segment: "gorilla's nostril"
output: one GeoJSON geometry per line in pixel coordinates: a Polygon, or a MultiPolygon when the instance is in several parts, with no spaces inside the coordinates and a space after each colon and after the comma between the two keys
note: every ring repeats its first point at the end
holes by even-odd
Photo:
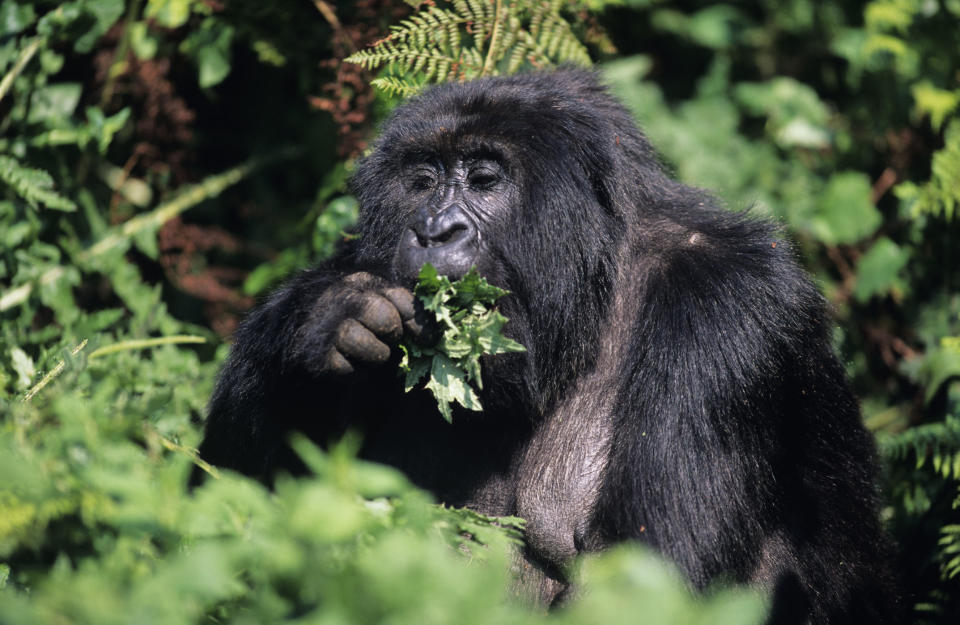
{"type": "Polygon", "coordinates": [[[414,235],[417,243],[420,247],[425,248],[429,247],[429,238],[418,230],[417,228],[410,228],[414,235]]]}
{"type": "Polygon", "coordinates": [[[467,230],[467,225],[460,223],[455,223],[442,232],[431,238],[425,247],[436,247],[448,244],[460,238],[467,230]]]}

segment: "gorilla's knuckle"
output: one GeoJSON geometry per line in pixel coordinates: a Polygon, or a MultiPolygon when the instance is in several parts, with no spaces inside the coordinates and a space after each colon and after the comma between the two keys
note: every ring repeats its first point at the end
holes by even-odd
{"type": "Polygon", "coordinates": [[[382,296],[370,293],[365,297],[360,309],[359,321],[375,334],[397,340],[402,330],[401,319],[397,308],[388,300],[382,296]]]}
{"type": "Polygon", "coordinates": [[[391,302],[398,312],[402,320],[406,321],[413,318],[415,314],[415,301],[413,293],[408,289],[401,287],[391,287],[383,290],[383,295],[391,302]]]}
{"type": "Polygon", "coordinates": [[[366,287],[374,284],[380,279],[366,271],[360,271],[347,274],[343,279],[344,283],[354,287],[366,287]]]}
{"type": "Polygon", "coordinates": [[[329,351],[323,367],[325,371],[339,375],[347,375],[354,372],[354,368],[346,358],[335,348],[329,351]]]}
{"type": "Polygon", "coordinates": [[[349,318],[343,322],[338,330],[336,344],[338,348],[348,356],[364,361],[373,362],[384,362],[390,357],[390,348],[382,342],[368,329],[355,319],[349,318]]]}

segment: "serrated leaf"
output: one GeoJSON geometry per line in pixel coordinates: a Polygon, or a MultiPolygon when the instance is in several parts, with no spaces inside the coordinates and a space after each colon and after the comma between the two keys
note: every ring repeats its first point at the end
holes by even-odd
{"type": "Polygon", "coordinates": [[[440,276],[432,265],[424,264],[415,292],[426,310],[433,312],[442,330],[440,340],[436,346],[424,348],[415,344],[400,345],[404,355],[399,368],[405,375],[405,389],[410,391],[429,370],[432,374],[426,387],[433,392],[442,415],[448,420],[452,418],[450,403],[455,401],[473,410],[479,410],[479,400],[469,383],[482,390],[480,357],[485,354],[525,351],[522,345],[500,334],[508,318],[488,307],[508,291],[489,284],[473,268],[459,280],[452,282],[445,276],[440,276]],[[458,372],[453,376],[451,367],[458,372]],[[435,375],[439,371],[445,375],[435,375]]]}
{"type": "Polygon", "coordinates": [[[433,359],[430,369],[430,379],[426,385],[427,389],[431,390],[437,400],[440,413],[448,422],[452,422],[452,404],[455,402],[472,411],[482,411],[482,406],[478,397],[466,379],[466,374],[455,362],[445,355],[437,354],[433,359]]]}
{"type": "Polygon", "coordinates": [[[478,342],[483,349],[484,353],[493,355],[511,352],[522,352],[526,351],[525,347],[518,342],[502,334],[501,332],[508,319],[499,312],[495,310],[477,324],[478,336],[478,342]]]}
{"type": "Polygon", "coordinates": [[[42,204],[48,208],[66,211],[76,211],[76,205],[70,200],[63,197],[54,191],[53,179],[46,171],[25,166],[15,159],[4,155],[0,155],[0,179],[12,188],[15,192],[32,206],[37,207],[42,204]]]}

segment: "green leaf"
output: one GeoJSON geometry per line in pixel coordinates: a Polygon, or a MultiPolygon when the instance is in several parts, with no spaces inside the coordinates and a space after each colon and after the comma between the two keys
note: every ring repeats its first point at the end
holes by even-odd
{"type": "Polygon", "coordinates": [[[234,31],[233,27],[213,17],[208,17],[202,23],[199,29],[192,33],[181,45],[181,50],[193,58],[198,70],[199,80],[199,85],[204,88],[210,87],[219,83],[229,74],[231,67],[231,45],[234,31]]]}
{"type": "Polygon", "coordinates": [[[27,120],[29,122],[44,122],[50,125],[61,125],[72,116],[79,102],[83,86],[79,83],[57,83],[42,87],[34,91],[27,120]]]}
{"type": "Polygon", "coordinates": [[[129,39],[131,47],[138,59],[147,60],[154,58],[159,47],[159,38],[152,33],[146,22],[136,22],[130,26],[129,33],[129,39]]]}
{"type": "Polygon", "coordinates": [[[34,363],[28,354],[18,347],[13,347],[10,351],[11,362],[14,370],[18,377],[17,384],[19,388],[24,389],[29,387],[36,373],[36,368],[34,363]]]}
{"type": "Polygon", "coordinates": [[[929,115],[934,129],[939,130],[945,120],[960,104],[960,91],[949,91],[938,88],[928,81],[923,81],[911,86],[911,92],[914,99],[917,112],[921,115],[929,115]]]}
{"type": "Polygon", "coordinates": [[[97,141],[97,146],[100,153],[104,154],[112,141],[115,134],[121,130],[130,116],[131,110],[129,107],[122,109],[112,116],[106,117],[100,108],[94,107],[88,107],[86,110],[86,115],[91,136],[97,141]]]}
{"type": "Polygon", "coordinates": [[[155,19],[158,24],[167,28],[178,28],[184,24],[190,16],[193,0],[149,0],[144,12],[145,17],[155,19]]]}
{"type": "Polygon", "coordinates": [[[443,354],[436,354],[433,359],[430,371],[430,379],[426,385],[427,389],[431,390],[437,400],[440,413],[448,422],[452,422],[452,405],[455,401],[469,410],[481,411],[482,407],[476,394],[467,381],[467,374],[454,360],[443,354]]]}
{"type": "Polygon", "coordinates": [[[337,246],[346,237],[346,230],[355,224],[358,216],[358,204],[354,196],[342,196],[330,201],[317,218],[314,231],[313,244],[314,250],[321,259],[329,258],[335,253],[337,246]]]}
{"type": "Polygon", "coordinates": [[[735,98],[742,107],[753,115],[762,115],[768,118],[768,131],[778,144],[783,148],[797,147],[822,148],[830,144],[830,135],[826,127],[830,111],[811,87],[791,78],[779,77],[763,83],[744,82],[737,85],[734,90],[735,98]]]}
{"type": "Polygon", "coordinates": [[[947,220],[952,220],[960,204],[960,188],[957,183],[960,178],[960,119],[954,119],[949,122],[944,134],[944,147],[935,153],[932,158],[930,179],[921,185],[908,181],[895,186],[894,192],[902,201],[911,218],[916,218],[922,215],[942,216],[947,220]]]}
{"type": "Polygon", "coordinates": [[[37,27],[38,34],[45,36],[61,36],[72,42],[74,50],[82,54],[89,53],[99,39],[124,14],[124,0],[76,0],[62,4],[56,9],[45,14],[39,21],[37,27]]]}
{"type": "Polygon", "coordinates": [[[24,166],[14,158],[0,154],[0,179],[12,188],[15,192],[32,206],[37,207],[42,204],[48,208],[66,211],[76,211],[76,206],[72,201],[61,196],[53,190],[54,186],[52,177],[45,171],[24,166]]]}
{"type": "Polygon", "coordinates": [[[13,0],[4,0],[0,5],[0,35],[5,37],[19,33],[35,22],[36,16],[34,9],[30,4],[23,5],[18,3],[13,0]]]}
{"type": "Polygon", "coordinates": [[[436,345],[424,346],[413,343],[400,344],[403,355],[399,368],[405,376],[405,391],[411,391],[429,371],[429,380],[425,387],[433,393],[443,418],[452,420],[452,404],[457,403],[471,410],[482,410],[479,399],[471,384],[482,390],[480,356],[525,351],[523,346],[500,333],[508,319],[491,307],[497,299],[508,293],[504,289],[491,285],[473,268],[459,280],[451,282],[447,276],[440,276],[429,262],[422,267],[415,292],[426,310],[434,313],[442,335],[436,345]]]}
{"type": "Polygon", "coordinates": [[[816,238],[827,245],[853,244],[873,234],[882,221],[882,216],[870,200],[871,186],[868,178],[864,174],[849,171],[835,174],[831,177],[820,197],[816,207],[816,212],[810,224],[810,228],[816,238]]]}
{"type": "Polygon", "coordinates": [[[896,293],[902,293],[904,286],[902,281],[899,277],[899,273],[908,263],[910,256],[909,250],[902,248],[888,238],[884,237],[875,242],[871,247],[859,260],[856,273],[857,279],[853,293],[856,300],[860,302],[865,302],[874,296],[892,292],[896,293]]]}

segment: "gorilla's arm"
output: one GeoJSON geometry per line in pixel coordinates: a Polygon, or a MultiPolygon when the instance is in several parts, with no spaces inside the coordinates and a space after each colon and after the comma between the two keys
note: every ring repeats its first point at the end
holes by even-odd
{"type": "MultiPolygon", "coordinates": [[[[869,569],[883,540],[874,519],[874,466],[861,460],[872,456],[870,437],[860,424],[858,409],[831,348],[830,326],[822,298],[793,260],[789,248],[769,226],[739,217],[715,213],[713,221],[685,225],[685,235],[649,269],[643,304],[638,312],[617,414],[608,470],[596,513],[608,540],[639,539],[654,544],[680,566],[698,587],[722,573],[782,591],[786,582],[799,615],[806,611],[807,592],[822,593],[815,605],[828,610],[838,574],[848,580],[842,587],[869,594],[863,582],[877,574],[869,569]],[[864,527],[854,546],[844,525],[864,527]],[[845,536],[846,544],[833,544],[837,536],[845,536]]],[[[836,596],[834,606],[850,604],[836,596]]]]}
{"type": "Polygon", "coordinates": [[[419,329],[413,320],[413,296],[408,290],[389,285],[385,280],[364,272],[347,273],[334,270],[314,269],[295,276],[258,308],[238,327],[230,355],[220,374],[210,405],[201,456],[211,463],[236,469],[246,474],[266,477],[276,468],[298,469],[298,462],[286,447],[286,434],[292,429],[302,430],[321,439],[344,428],[351,391],[357,381],[377,374],[376,367],[391,358],[391,346],[404,332],[419,329]]]}

